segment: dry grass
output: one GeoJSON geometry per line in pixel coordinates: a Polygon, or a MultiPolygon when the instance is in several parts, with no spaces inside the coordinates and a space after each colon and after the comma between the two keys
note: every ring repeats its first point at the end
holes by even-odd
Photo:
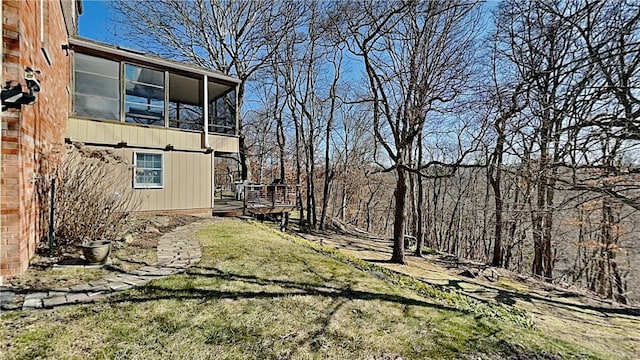
{"type": "Polygon", "coordinates": [[[442,254],[435,254],[420,258],[408,256],[406,265],[395,265],[387,262],[391,255],[391,244],[389,240],[349,235],[325,234],[303,235],[310,240],[354,257],[372,261],[385,268],[409,275],[445,290],[459,291],[487,302],[507,305],[511,308],[522,309],[529,313],[534,327],[553,337],[579,344],[596,352],[608,354],[614,358],[635,359],[640,357],[640,318],[638,308],[625,308],[613,306],[602,299],[598,299],[589,294],[563,289],[536,280],[517,281],[518,275],[498,269],[501,274],[499,279],[490,280],[483,275],[472,278],[460,274],[466,270],[475,270],[455,261],[442,261],[442,254]]]}
{"type": "Polygon", "coordinates": [[[459,309],[438,298],[426,298],[403,286],[394,284],[381,277],[289,241],[271,232],[240,221],[224,221],[206,228],[199,233],[203,246],[202,262],[186,274],[172,276],[124,293],[98,304],[73,306],[51,310],[3,314],[0,318],[0,353],[3,359],[53,358],[202,359],[409,359],[441,358],[446,359],[525,359],[600,358],[574,345],[548,338],[542,333],[499,319],[459,309]]]}

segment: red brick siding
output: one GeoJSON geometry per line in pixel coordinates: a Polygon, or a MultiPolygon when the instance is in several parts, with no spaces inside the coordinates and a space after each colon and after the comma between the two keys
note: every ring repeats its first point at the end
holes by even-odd
{"type": "Polygon", "coordinates": [[[0,277],[20,274],[27,268],[30,257],[34,254],[44,224],[40,220],[41,213],[38,208],[38,192],[35,184],[42,179],[46,181],[57,164],[63,145],[70,101],[68,88],[70,75],[70,59],[60,47],[69,41],[60,2],[49,0],[43,1],[45,17],[45,42],[40,41],[40,22],[41,2],[37,0],[2,0],[3,65],[2,74],[3,83],[9,80],[17,80],[24,84],[24,70],[27,66],[43,71],[39,77],[42,92],[37,93],[37,103],[29,106],[23,106],[21,110],[9,110],[2,114],[2,142],[0,176],[0,277]],[[41,48],[45,48],[51,61],[51,65],[47,63],[41,48]]]}

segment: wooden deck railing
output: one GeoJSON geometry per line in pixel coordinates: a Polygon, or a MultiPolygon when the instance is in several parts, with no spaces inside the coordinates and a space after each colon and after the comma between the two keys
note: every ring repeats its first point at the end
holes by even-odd
{"type": "Polygon", "coordinates": [[[245,209],[257,206],[269,206],[273,208],[280,207],[296,207],[296,193],[299,185],[279,184],[255,185],[245,184],[243,190],[243,200],[245,209]]]}

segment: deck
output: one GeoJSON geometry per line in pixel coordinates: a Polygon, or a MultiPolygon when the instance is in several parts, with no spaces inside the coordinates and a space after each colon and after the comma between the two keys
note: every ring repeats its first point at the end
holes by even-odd
{"type": "Polygon", "coordinates": [[[270,185],[242,185],[233,191],[219,191],[214,199],[214,207],[212,211],[212,216],[231,217],[247,215],[253,216],[274,214],[288,216],[288,213],[296,209],[296,185],[268,184],[270,185]]]}
{"type": "Polygon", "coordinates": [[[286,213],[289,212],[294,211],[297,207],[293,205],[288,205],[278,204],[274,205],[266,204],[249,204],[245,212],[244,202],[237,200],[215,199],[214,206],[212,213],[213,216],[228,217],[233,217],[247,215],[286,213]]]}

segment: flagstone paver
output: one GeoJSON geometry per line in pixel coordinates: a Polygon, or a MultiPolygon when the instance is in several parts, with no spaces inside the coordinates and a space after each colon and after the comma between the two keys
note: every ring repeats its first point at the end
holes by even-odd
{"type": "Polygon", "coordinates": [[[207,218],[175,229],[171,232],[163,235],[158,241],[158,260],[156,264],[144,266],[130,273],[113,273],[101,279],[84,284],[76,285],[69,288],[41,289],[36,290],[6,286],[0,286],[0,310],[28,310],[50,308],[66,305],[92,302],[117,292],[129,289],[135,286],[141,286],[152,280],[183,272],[201,260],[201,248],[196,236],[197,229],[212,222],[215,219],[207,218]]]}

